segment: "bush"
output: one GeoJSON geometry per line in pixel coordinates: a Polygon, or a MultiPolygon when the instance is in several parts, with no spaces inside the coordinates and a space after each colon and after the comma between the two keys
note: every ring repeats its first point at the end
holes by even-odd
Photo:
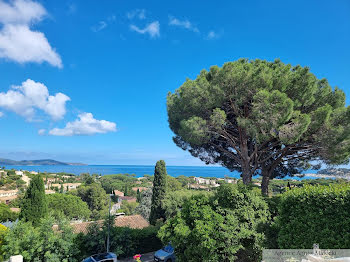
{"type": "MultiPolygon", "coordinates": [[[[159,227],[151,226],[143,229],[133,229],[125,227],[112,227],[110,233],[110,250],[118,255],[118,257],[129,257],[134,255],[137,253],[145,253],[157,250],[161,248],[162,244],[157,235],[159,227]]],[[[86,235],[82,234],[77,235],[76,239],[76,243],[81,253],[80,256],[81,259],[92,254],[101,253],[106,251],[107,229],[107,224],[100,231],[99,227],[93,224],[89,229],[89,231],[86,235]]]]}
{"type": "Polygon", "coordinates": [[[260,257],[262,247],[264,240],[264,234],[259,230],[261,226],[267,222],[269,217],[268,206],[257,190],[252,190],[242,184],[235,185],[229,184],[223,184],[218,189],[214,196],[206,194],[199,194],[193,196],[185,202],[180,212],[178,212],[174,218],[169,219],[165,225],[161,228],[158,235],[162,239],[163,243],[171,242],[175,249],[177,260],[182,261],[258,261],[260,257]]]}
{"type": "Polygon", "coordinates": [[[278,240],[279,248],[299,249],[306,248],[312,248],[314,243],[319,244],[320,248],[327,249],[335,249],[350,248],[350,187],[344,184],[342,185],[318,186],[306,186],[288,191],[282,195],[281,202],[279,208],[279,216],[277,221],[279,229],[278,240]]]}
{"type": "Polygon", "coordinates": [[[13,221],[14,221],[18,218],[18,214],[12,211],[11,211],[10,207],[3,203],[0,203],[0,222],[13,221]]]}

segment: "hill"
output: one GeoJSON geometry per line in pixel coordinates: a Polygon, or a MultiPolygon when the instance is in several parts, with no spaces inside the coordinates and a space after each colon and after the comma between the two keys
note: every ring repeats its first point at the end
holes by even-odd
{"type": "Polygon", "coordinates": [[[0,158],[0,165],[15,165],[26,166],[49,165],[84,165],[86,164],[78,163],[70,163],[62,162],[50,159],[32,160],[22,160],[18,161],[14,160],[0,158]]]}

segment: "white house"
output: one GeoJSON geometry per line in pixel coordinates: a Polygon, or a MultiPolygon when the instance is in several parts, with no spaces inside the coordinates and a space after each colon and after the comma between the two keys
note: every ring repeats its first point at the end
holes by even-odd
{"type": "Polygon", "coordinates": [[[23,176],[24,174],[24,172],[22,171],[16,170],[15,173],[17,175],[23,176]]]}

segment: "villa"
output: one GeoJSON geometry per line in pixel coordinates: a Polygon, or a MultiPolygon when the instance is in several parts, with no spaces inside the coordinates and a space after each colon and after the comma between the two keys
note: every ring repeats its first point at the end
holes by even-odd
{"type": "Polygon", "coordinates": [[[7,204],[12,200],[16,199],[18,196],[18,190],[0,190],[0,202],[6,203],[7,204]]]}

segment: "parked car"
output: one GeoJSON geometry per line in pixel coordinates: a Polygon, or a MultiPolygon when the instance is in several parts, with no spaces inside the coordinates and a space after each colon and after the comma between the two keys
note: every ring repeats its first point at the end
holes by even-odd
{"type": "Polygon", "coordinates": [[[98,254],[93,255],[83,260],[82,262],[117,262],[117,255],[113,253],[109,252],[108,253],[104,253],[98,254]]]}
{"type": "Polygon", "coordinates": [[[175,258],[174,248],[170,245],[172,244],[168,244],[168,245],[159,250],[155,252],[154,259],[154,261],[161,262],[175,262],[175,258]]]}

